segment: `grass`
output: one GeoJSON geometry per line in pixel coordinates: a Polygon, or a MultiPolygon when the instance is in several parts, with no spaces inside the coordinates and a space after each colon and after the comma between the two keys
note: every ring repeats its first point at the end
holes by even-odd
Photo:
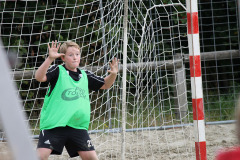
{"type": "Polygon", "coordinates": [[[230,94],[228,95],[212,96],[208,96],[207,101],[206,103],[205,101],[205,120],[208,121],[219,121],[230,120],[235,119],[236,102],[237,100],[236,95],[230,94]]]}

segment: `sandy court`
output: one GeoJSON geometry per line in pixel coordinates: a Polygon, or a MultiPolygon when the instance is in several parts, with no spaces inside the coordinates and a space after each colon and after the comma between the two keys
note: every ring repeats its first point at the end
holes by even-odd
{"type": "MultiPolygon", "coordinates": [[[[195,160],[195,155],[193,127],[189,127],[185,129],[182,128],[165,130],[137,132],[126,132],[126,159],[129,160],[145,160],[152,159],[159,160],[157,159],[172,160],[186,160],[184,159],[195,160]]],[[[228,124],[226,125],[207,125],[206,128],[207,155],[208,160],[213,160],[216,152],[223,148],[233,146],[237,144],[237,141],[235,128],[235,124],[228,124]]],[[[121,159],[121,133],[111,133],[99,134],[91,134],[90,136],[95,146],[99,159],[112,159],[117,160],[121,159]]],[[[7,152],[8,150],[6,143],[0,142],[0,160],[10,160],[12,159],[7,152]]],[[[57,156],[50,156],[49,160],[66,160],[70,159],[67,154],[65,148],[63,155],[57,156]]],[[[71,158],[71,160],[80,160],[80,158],[71,158]]],[[[36,147],[36,142],[34,144],[36,147]]]]}

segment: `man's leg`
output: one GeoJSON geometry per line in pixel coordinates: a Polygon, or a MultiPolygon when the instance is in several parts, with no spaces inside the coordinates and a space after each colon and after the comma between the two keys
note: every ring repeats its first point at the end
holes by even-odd
{"type": "Polygon", "coordinates": [[[98,160],[97,154],[96,154],[95,150],[91,151],[78,151],[79,156],[83,159],[81,160],[98,160]]]}
{"type": "Polygon", "coordinates": [[[65,141],[65,137],[61,134],[64,133],[65,133],[65,127],[60,127],[56,128],[47,130],[43,130],[40,132],[39,139],[37,147],[37,152],[41,160],[47,160],[50,154],[55,154],[60,155],[62,152],[64,147],[65,141]]]}
{"type": "Polygon", "coordinates": [[[38,148],[37,151],[38,155],[40,159],[41,160],[48,160],[48,158],[50,155],[52,151],[51,149],[45,148],[38,148]]]}

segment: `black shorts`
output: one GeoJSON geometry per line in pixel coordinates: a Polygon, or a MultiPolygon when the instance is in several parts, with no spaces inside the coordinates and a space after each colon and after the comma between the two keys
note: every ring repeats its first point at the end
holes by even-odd
{"type": "Polygon", "coordinates": [[[77,151],[90,151],[95,150],[93,144],[92,146],[91,140],[87,131],[88,130],[79,129],[75,129],[67,126],[65,127],[59,127],[47,130],[42,130],[39,136],[39,139],[37,148],[47,148],[52,149],[52,153],[50,154],[58,154],[58,155],[62,154],[63,149],[65,145],[65,147],[70,157],[74,157],[79,156],[77,151]]]}

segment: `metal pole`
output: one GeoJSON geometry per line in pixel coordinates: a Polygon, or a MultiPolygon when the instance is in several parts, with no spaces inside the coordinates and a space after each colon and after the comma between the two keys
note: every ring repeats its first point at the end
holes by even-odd
{"type": "Polygon", "coordinates": [[[123,27],[124,31],[123,36],[123,71],[122,80],[123,84],[122,93],[122,137],[121,154],[121,159],[124,160],[125,160],[125,149],[126,131],[126,108],[127,110],[126,101],[126,79],[127,73],[126,75],[127,67],[126,69],[127,63],[127,48],[128,40],[127,35],[128,29],[127,31],[128,23],[128,0],[125,0],[124,3],[124,12],[123,27]]]}
{"type": "Polygon", "coordinates": [[[2,46],[3,46],[0,39],[0,65],[2,78],[1,76],[0,81],[0,89],[1,87],[0,94],[1,99],[0,102],[0,115],[1,121],[3,125],[4,130],[7,136],[8,142],[12,150],[15,160],[37,160],[37,156],[33,149],[33,145],[30,140],[30,136],[28,128],[26,125],[24,112],[20,109],[22,108],[17,97],[14,84],[10,77],[10,71],[5,52],[2,46]]]}
{"type": "MultiPolygon", "coordinates": [[[[103,44],[104,60],[104,64],[107,64],[107,49],[105,37],[105,26],[104,28],[105,22],[104,24],[103,9],[102,0],[100,0],[100,8],[101,20],[102,34],[103,44]]],[[[107,93],[107,105],[106,103],[108,111],[109,124],[108,128],[110,129],[112,128],[111,117],[111,110],[110,99],[109,90],[107,93]]],[[[108,68],[106,66],[105,68],[104,66],[104,70],[106,73],[108,68]]]]}
{"type": "Polygon", "coordinates": [[[199,160],[207,160],[206,147],[205,129],[204,114],[203,92],[202,85],[201,64],[200,50],[199,37],[198,16],[198,1],[196,0],[187,0],[186,3],[187,3],[187,7],[188,39],[190,68],[191,84],[192,101],[193,113],[194,130],[195,138],[195,145],[196,159],[199,160]]]}

